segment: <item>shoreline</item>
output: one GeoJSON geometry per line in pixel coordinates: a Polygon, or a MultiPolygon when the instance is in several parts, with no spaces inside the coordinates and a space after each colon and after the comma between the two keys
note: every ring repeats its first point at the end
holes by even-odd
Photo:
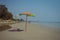
{"type": "MultiPolygon", "coordinates": [[[[0,33],[1,36],[0,37],[1,37],[0,40],[56,40],[60,39],[59,36],[60,36],[59,33],[60,31],[56,30],[58,29],[52,29],[46,28],[41,25],[31,24],[33,23],[28,23],[27,28],[27,32],[23,31],[19,32],[9,32],[8,30],[1,32],[0,33]]],[[[19,28],[23,30],[25,30],[25,22],[21,22],[23,23],[17,23],[9,26],[13,27],[11,29],[15,28],[19,28]]],[[[9,28],[9,30],[10,30],[10,29],[9,28]]]]}

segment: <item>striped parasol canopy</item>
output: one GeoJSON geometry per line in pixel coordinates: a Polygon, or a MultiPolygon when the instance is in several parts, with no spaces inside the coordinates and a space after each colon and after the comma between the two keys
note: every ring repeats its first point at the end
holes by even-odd
{"type": "Polygon", "coordinates": [[[31,12],[24,12],[18,15],[23,15],[30,16],[34,17],[36,15],[29,13],[31,12]]]}

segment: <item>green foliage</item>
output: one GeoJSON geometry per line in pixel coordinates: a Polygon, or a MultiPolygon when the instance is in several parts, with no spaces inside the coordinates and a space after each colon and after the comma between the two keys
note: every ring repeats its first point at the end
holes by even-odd
{"type": "Polygon", "coordinates": [[[6,7],[4,6],[6,5],[0,5],[0,19],[6,20],[11,19],[13,18],[12,12],[11,14],[6,7]]]}

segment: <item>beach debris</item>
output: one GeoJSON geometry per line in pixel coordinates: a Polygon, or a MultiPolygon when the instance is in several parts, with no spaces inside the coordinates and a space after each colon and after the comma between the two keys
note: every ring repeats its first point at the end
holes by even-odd
{"type": "Polygon", "coordinates": [[[0,31],[4,31],[9,29],[12,28],[11,26],[7,25],[0,25],[0,31]]]}
{"type": "Polygon", "coordinates": [[[17,32],[24,31],[18,28],[16,29],[12,29],[7,31],[17,32]]]}

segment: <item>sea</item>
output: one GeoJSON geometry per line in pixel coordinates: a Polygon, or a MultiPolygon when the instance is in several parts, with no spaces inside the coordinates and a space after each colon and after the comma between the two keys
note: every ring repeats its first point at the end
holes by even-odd
{"type": "Polygon", "coordinates": [[[54,28],[60,28],[60,22],[31,22],[38,25],[42,25],[43,26],[44,24],[45,27],[54,28]]]}

